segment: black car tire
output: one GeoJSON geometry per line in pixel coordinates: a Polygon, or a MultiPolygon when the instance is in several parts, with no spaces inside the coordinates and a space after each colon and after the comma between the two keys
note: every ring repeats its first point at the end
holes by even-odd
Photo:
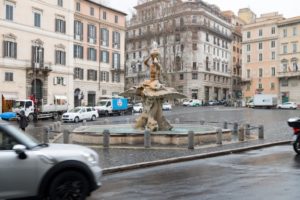
{"type": "Polygon", "coordinates": [[[49,199],[62,200],[68,199],[81,200],[85,200],[89,193],[89,184],[85,176],[78,172],[74,171],[64,171],[64,172],[57,175],[52,181],[50,185],[48,193],[49,197],[49,199]]]}
{"type": "Polygon", "coordinates": [[[91,121],[95,121],[96,120],[96,116],[94,114],[91,119],[91,121]]]}
{"type": "Polygon", "coordinates": [[[79,122],[79,117],[75,117],[74,122],[77,123],[79,122]]]}

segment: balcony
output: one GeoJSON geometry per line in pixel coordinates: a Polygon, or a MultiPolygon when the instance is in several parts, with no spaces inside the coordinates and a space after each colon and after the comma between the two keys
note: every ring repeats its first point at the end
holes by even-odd
{"type": "Polygon", "coordinates": [[[27,67],[27,71],[29,74],[32,73],[43,73],[47,75],[48,73],[52,71],[51,63],[33,63],[32,61],[32,65],[27,67]]]}
{"type": "Polygon", "coordinates": [[[300,71],[281,71],[283,72],[278,72],[278,78],[294,77],[300,77],[300,71]]]}
{"type": "Polygon", "coordinates": [[[124,68],[118,67],[111,67],[110,70],[116,72],[120,72],[120,73],[125,71],[124,68]]]}
{"type": "Polygon", "coordinates": [[[251,82],[251,78],[244,78],[240,81],[243,83],[246,83],[251,82]]]}

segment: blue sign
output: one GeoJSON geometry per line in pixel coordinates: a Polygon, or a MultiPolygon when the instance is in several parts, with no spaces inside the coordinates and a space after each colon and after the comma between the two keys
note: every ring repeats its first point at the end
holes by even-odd
{"type": "Polygon", "coordinates": [[[128,107],[128,100],[125,98],[115,98],[117,99],[112,99],[112,109],[115,110],[126,110],[128,107]]]}

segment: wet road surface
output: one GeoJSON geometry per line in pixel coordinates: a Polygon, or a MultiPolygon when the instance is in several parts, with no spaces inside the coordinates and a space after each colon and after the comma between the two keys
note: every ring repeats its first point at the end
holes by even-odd
{"type": "Polygon", "coordinates": [[[104,176],[102,188],[94,192],[92,196],[88,200],[131,200],[135,199],[144,200],[171,200],[175,199],[194,200],[217,200],[221,199],[240,200],[256,199],[261,200],[265,199],[280,200],[296,199],[300,197],[299,187],[300,179],[300,157],[297,157],[293,150],[291,145],[287,145],[268,148],[237,154],[187,162],[156,167],[109,175],[104,176]]]}

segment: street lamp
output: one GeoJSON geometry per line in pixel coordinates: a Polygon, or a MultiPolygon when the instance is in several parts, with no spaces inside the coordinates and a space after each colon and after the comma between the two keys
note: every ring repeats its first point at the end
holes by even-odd
{"type": "Polygon", "coordinates": [[[34,122],[37,122],[37,88],[36,90],[37,82],[37,68],[40,68],[41,67],[41,63],[42,49],[40,45],[36,46],[36,53],[35,57],[36,57],[35,61],[34,76],[34,122]]]}

